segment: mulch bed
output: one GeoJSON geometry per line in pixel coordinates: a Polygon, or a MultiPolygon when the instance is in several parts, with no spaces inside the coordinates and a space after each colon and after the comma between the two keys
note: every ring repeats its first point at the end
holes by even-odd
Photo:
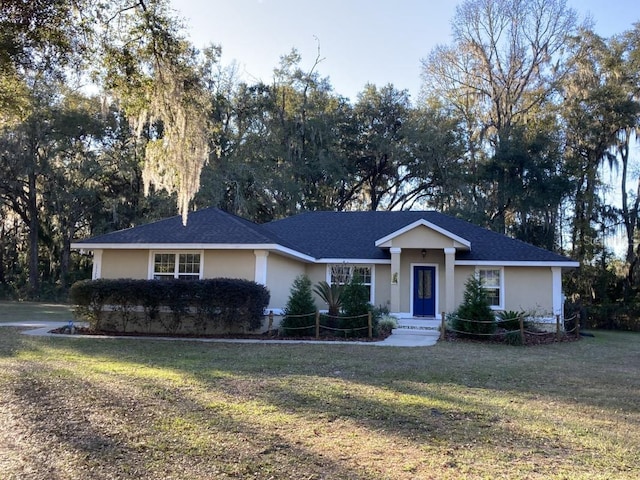
{"type": "MultiPolygon", "coordinates": [[[[78,335],[111,336],[132,337],[165,338],[204,339],[240,339],[263,340],[320,341],[342,341],[365,342],[378,342],[387,338],[390,334],[373,338],[363,337],[353,337],[323,336],[319,338],[312,336],[281,336],[277,332],[257,334],[243,334],[239,333],[219,334],[182,334],[160,333],[128,332],[123,332],[104,330],[95,330],[88,327],[75,326],[73,334],[78,335]]],[[[69,335],[69,326],[64,326],[50,331],[51,333],[69,335]]]]}
{"type": "MultiPolygon", "coordinates": [[[[555,332],[536,332],[534,333],[525,331],[525,346],[543,345],[556,343],[573,342],[581,339],[573,334],[562,334],[559,340],[555,332]]],[[[487,343],[500,344],[507,344],[505,332],[498,332],[492,336],[488,337],[474,337],[470,335],[466,336],[457,334],[453,332],[446,332],[445,340],[449,342],[487,343]]]]}

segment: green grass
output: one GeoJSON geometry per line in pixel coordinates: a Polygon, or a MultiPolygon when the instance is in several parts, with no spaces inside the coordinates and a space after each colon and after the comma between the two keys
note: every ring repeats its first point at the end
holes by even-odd
{"type": "Polygon", "coordinates": [[[442,343],[430,348],[392,348],[369,345],[254,345],[119,339],[41,338],[22,335],[16,328],[0,328],[0,473],[2,479],[164,478],[319,479],[636,479],[640,471],[640,334],[601,332],[579,342],[530,347],[515,347],[469,343],[442,343]]]}
{"type": "Polygon", "coordinates": [[[59,304],[35,302],[22,302],[0,301],[0,323],[30,321],[66,321],[72,319],[73,315],[69,306],[64,304],[59,304]]]}

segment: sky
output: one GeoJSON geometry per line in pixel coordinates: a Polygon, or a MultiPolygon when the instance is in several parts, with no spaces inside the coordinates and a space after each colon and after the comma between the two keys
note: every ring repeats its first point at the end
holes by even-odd
{"type": "MultiPolygon", "coordinates": [[[[273,69],[278,66],[280,57],[296,48],[302,56],[301,67],[305,70],[311,69],[319,52],[322,60],[317,69],[321,76],[329,78],[335,92],[354,101],[368,82],[381,87],[391,82],[398,89],[407,89],[413,99],[417,99],[421,84],[420,63],[437,44],[451,44],[450,27],[459,0],[180,0],[170,0],[178,16],[182,17],[191,40],[196,47],[203,47],[213,43],[222,46],[222,64],[226,65],[236,62],[240,77],[251,84],[259,80],[271,83],[273,69]]],[[[640,21],[640,12],[636,0],[568,0],[568,5],[575,9],[581,20],[588,16],[593,20],[595,31],[602,36],[607,37],[631,29],[634,23],[640,21]]]]}

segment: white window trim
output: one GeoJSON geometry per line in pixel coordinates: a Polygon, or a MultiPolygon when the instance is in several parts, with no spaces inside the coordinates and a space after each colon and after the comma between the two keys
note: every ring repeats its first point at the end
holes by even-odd
{"type": "Polygon", "coordinates": [[[499,305],[491,305],[491,310],[501,311],[505,310],[505,290],[504,267],[500,266],[490,265],[484,265],[480,266],[476,266],[475,272],[478,277],[481,270],[500,270],[500,283],[499,290],[500,288],[499,301],[499,305]]]}
{"type": "MultiPolygon", "coordinates": [[[[204,250],[149,250],[148,271],[148,279],[153,280],[155,274],[154,270],[155,260],[155,254],[173,254],[176,258],[176,263],[179,254],[200,254],[200,262],[198,279],[203,279],[204,261],[204,250]]],[[[178,272],[174,271],[174,279],[179,277],[176,276],[178,272]]]]}
{"type": "Polygon", "coordinates": [[[366,267],[370,269],[371,273],[371,283],[369,284],[370,290],[370,297],[369,302],[373,305],[375,305],[375,275],[376,271],[375,264],[361,263],[353,263],[336,262],[332,263],[328,263],[326,266],[326,282],[331,285],[331,265],[337,265],[353,267],[366,267]]]}

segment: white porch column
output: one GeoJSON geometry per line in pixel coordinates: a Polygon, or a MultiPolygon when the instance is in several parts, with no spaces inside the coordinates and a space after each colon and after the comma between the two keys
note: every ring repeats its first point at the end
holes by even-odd
{"type": "Polygon", "coordinates": [[[93,251],[92,280],[100,279],[102,274],[102,259],[103,249],[95,249],[93,251]]]}
{"type": "Polygon", "coordinates": [[[552,289],[553,315],[560,315],[562,320],[564,319],[563,316],[562,287],[562,267],[551,267],[552,277],[552,289]]]}
{"type": "Polygon", "coordinates": [[[450,313],[454,311],[456,306],[455,303],[455,258],[456,248],[444,248],[445,260],[445,309],[446,313],[450,313]]]}
{"type": "Polygon", "coordinates": [[[390,309],[392,313],[400,313],[400,270],[401,248],[395,247],[390,248],[391,258],[391,274],[390,297],[390,309]]]}
{"type": "Polygon", "coordinates": [[[253,250],[256,257],[255,268],[255,282],[266,286],[267,282],[267,259],[269,252],[265,250],[253,250]]]}

